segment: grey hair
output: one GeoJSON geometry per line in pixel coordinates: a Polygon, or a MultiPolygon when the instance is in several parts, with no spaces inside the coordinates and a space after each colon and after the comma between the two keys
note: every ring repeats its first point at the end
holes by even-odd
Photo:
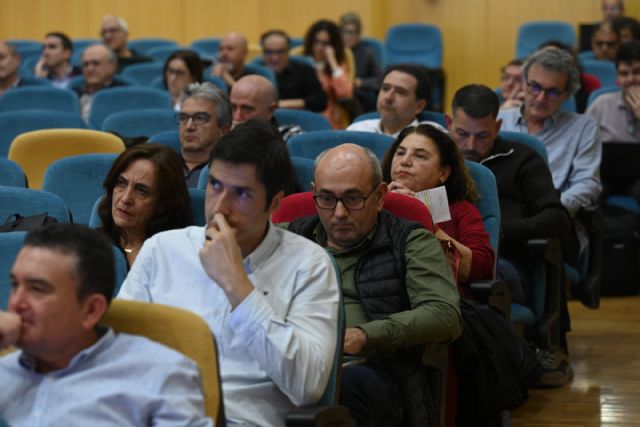
{"type": "MultiPolygon", "coordinates": [[[[363,151],[367,157],[371,167],[372,172],[371,177],[372,187],[375,188],[383,181],[382,168],[379,160],[373,151],[368,148],[361,146],[359,146],[363,151]]],[[[324,156],[331,150],[336,147],[332,147],[325,150],[318,155],[314,161],[313,170],[313,178],[315,182],[315,174],[317,166],[324,156]]]]}
{"type": "Polygon", "coordinates": [[[122,31],[128,34],[128,25],[124,18],[111,15],[105,15],[107,16],[103,16],[102,20],[103,24],[105,20],[109,18],[115,18],[116,21],[118,25],[122,31]]]}
{"type": "Polygon", "coordinates": [[[229,97],[226,92],[222,90],[210,82],[197,83],[197,82],[188,85],[181,94],[180,99],[180,105],[182,105],[186,99],[192,97],[204,99],[214,104],[216,112],[216,122],[219,127],[230,126],[232,122],[232,112],[229,97]]]}
{"type": "Polygon", "coordinates": [[[578,66],[573,56],[569,53],[560,49],[542,49],[529,56],[525,62],[524,69],[525,82],[528,82],[529,69],[534,65],[538,65],[546,70],[565,74],[568,80],[566,89],[572,97],[580,88],[580,78],[578,66]]]}
{"type": "MultiPolygon", "coordinates": [[[[118,59],[117,55],[115,53],[111,48],[107,46],[102,43],[95,43],[95,44],[88,46],[85,50],[86,52],[86,50],[95,46],[101,46],[105,48],[107,52],[107,59],[112,63],[117,63],[118,59]]],[[[83,51],[82,56],[84,56],[84,52],[83,51]]]]}

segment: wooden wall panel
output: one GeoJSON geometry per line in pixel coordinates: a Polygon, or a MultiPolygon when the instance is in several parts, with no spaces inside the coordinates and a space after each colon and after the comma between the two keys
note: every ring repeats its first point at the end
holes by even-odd
{"type": "MultiPolygon", "coordinates": [[[[0,0],[0,38],[26,38],[39,39],[49,30],[63,30],[73,37],[97,37],[101,17],[106,14],[116,14],[124,17],[129,23],[131,37],[160,36],[174,39],[183,44],[189,44],[193,39],[218,35],[234,30],[244,32],[251,42],[256,43],[261,33],[268,28],[284,28],[294,36],[302,36],[310,23],[319,18],[337,19],[344,12],[354,10],[362,15],[365,35],[383,38],[389,25],[406,22],[425,22],[437,25],[442,29],[445,47],[444,64],[448,79],[448,98],[462,85],[473,82],[485,83],[493,87],[499,83],[499,68],[514,55],[517,28],[525,21],[542,19],[556,19],[572,23],[591,22],[600,19],[600,0],[260,0],[0,0]]],[[[640,1],[626,1],[627,15],[640,18],[640,1]]]]}

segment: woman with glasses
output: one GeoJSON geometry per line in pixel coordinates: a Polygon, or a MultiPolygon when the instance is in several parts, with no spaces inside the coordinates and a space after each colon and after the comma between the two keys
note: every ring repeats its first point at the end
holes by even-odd
{"type": "Polygon", "coordinates": [[[351,118],[355,117],[353,91],[354,70],[353,59],[349,62],[338,26],[333,22],[326,20],[319,20],[310,27],[305,36],[303,53],[313,59],[316,65],[317,76],[327,97],[327,107],[323,114],[327,117],[335,129],[343,129],[351,122],[351,118]]]}
{"type": "Polygon", "coordinates": [[[175,111],[179,111],[180,107],[180,95],[183,89],[193,82],[202,82],[203,66],[198,54],[190,50],[178,50],[171,54],[165,62],[163,70],[163,79],[164,87],[172,97],[175,111]]]}
{"type": "Polygon", "coordinates": [[[459,254],[458,266],[456,266],[459,289],[464,296],[469,294],[464,286],[472,281],[491,278],[493,273],[494,254],[489,242],[489,234],[485,231],[480,213],[473,204],[478,198],[477,190],[464,164],[462,154],[453,140],[446,134],[429,125],[420,125],[404,129],[385,155],[382,166],[385,181],[389,183],[389,190],[398,193],[413,196],[418,192],[441,186],[445,186],[451,216],[451,220],[437,224],[436,237],[453,245],[459,254]]]}
{"type": "Polygon", "coordinates": [[[103,184],[105,194],[97,207],[101,223],[101,229],[125,255],[128,266],[132,265],[145,240],[158,232],[178,228],[183,228],[191,224],[190,200],[182,170],[180,158],[172,148],[161,144],[145,143],[128,148],[115,160],[103,184]]]}

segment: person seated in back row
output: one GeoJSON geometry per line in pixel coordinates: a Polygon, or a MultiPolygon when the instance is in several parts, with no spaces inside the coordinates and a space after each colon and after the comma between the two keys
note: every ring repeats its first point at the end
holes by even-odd
{"type": "Polygon", "coordinates": [[[382,172],[378,160],[370,150],[353,144],[343,144],[321,154],[316,160],[312,190],[317,208],[317,215],[296,220],[283,226],[323,246],[334,256],[340,272],[347,326],[344,341],[344,353],[366,356],[367,363],[343,369],[339,404],[346,406],[359,426],[424,426],[431,417],[425,370],[421,363],[425,344],[446,344],[456,339],[461,334],[461,319],[458,293],[447,261],[438,240],[418,223],[398,218],[382,209],[388,186],[382,180],[382,172]]]}
{"type": "Polygon", "coordinates": [[[384,134],[397,137],[401,131],[407,127],[422,124],[429,124],[443,131],[443,126],[431,121],[419,121],[417,116],[427,108],[431,94],[428,71],[425,67],[414,64],[400,64],[388,67],[385,71],[383,81],[377,99],[377,108],[380,118],[363,120],[351,124],[347,129],[351,131],[360,131],[384,134]]]}
{"type": "Polygon", "coordinates": [[[195,363],[178,352],[142,337],[118,333],[99,324],[109,305],[115,284],[114,256],[110,242],[100,233],[78,225],[60,223],[48,225],[29,232],[11,270],[12,289],[9,300],[9,312],[0,317],[0,323],[8,316],[12,325],[0,327],[0,346],[15,345],[20,349],[0,358],[0,414],[13,427],[76,425],[138,427],[153,426],[212,426],[212,421],[204,416],[203,394],[199,372],[195,363]]]}
{"type": "Polygon", "coordinates": [[[113,51],[117,58],[118,72],[121,72],[126,66],[139,63],[151,62],[153,59],[138,52],[128,47],[128,26],[126,22],[123,18],[109,15],[103,17],[102,21],[100,34],[104,45],[108,47],[113,51]]]}
{"type": "Polygon", "coordinates": [[[82,71],[79,67],[71,65],[71,57],[73,50],[72,40],[66,34],[59,32],[51,32],[46,34],[43,46],[42,55],[34,67],[34,76],[41,78],[47,78],[54,87],[63,88],[67,88],[71,78],[81,75],[82,71]]]}

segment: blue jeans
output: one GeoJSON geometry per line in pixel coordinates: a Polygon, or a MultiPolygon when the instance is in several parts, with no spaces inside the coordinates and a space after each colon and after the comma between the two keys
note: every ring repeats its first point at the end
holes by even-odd
{"type": "Polygon", "coordinates": [[[359,427],[371,426],[390,427],[399,426],[402,421],[404,408],[399,388],[391,378],[379,368],[366,364],[343,368],[340,394],[340,404],[348,408],[352,417],[359,427]]]}
{"type": "Polygon", "coordinates": [[[497,264],[497,278],[505,281],[511,294],[512,302],[524,305],[527,305],[527,297],[526,280],[523,272],[512,263],[504,258],[500,257],[499,256],[497,264]]]}

